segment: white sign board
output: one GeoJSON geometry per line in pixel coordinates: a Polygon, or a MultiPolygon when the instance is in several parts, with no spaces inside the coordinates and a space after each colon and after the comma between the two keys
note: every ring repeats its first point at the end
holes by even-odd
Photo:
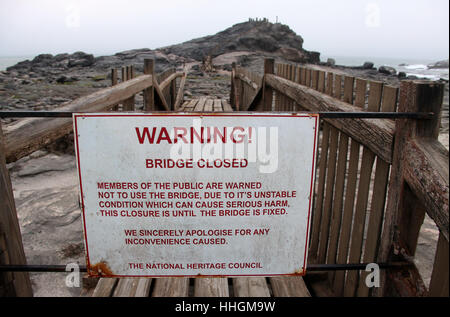
{"type": "Polygon", "coordinates": [[[269,276],[305,273],[313,191],[318,123],[318,115],[292,114],[245,113],[227,114],[162,113],[148,114],[124,113],[92,114],[74,114],[74,125],[88,271],[91,276],[195,276],[199,275],[222,276],[269,276]]]}

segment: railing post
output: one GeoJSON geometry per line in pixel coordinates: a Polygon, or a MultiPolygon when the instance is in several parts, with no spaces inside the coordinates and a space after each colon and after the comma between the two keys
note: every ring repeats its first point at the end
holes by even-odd
{"type": "MultiPolygon", "coordinates": [[[[6,166],[5,151],[5,146],[1,123],[0,124],[0,264],[4,265],[13,264],[26,264],[26,259],[23,247],[22,240],[14,199],[9,173],[6,166]]],[[[33,296],[31,285],[28,272],[0,272],[0,297],[10,296],[8,297],[17,296],[25,297],[33,296]]]]}
{"type": "MultiPolygon", "coordinates": [[[[154,93],[154,89],[153,84],[152,86],[144,90],[144,111],[154,111],[155,109],[154,93]]],[[[152,59],[145,59],[144,62],[144,74],[155,76],[154,69],[154,60],[152,59]]]]}
{"type": "MultiPolygon", "coordinates": [[[[396,119],[396,126],[391,173],[388,191],[388,197],[382,236],[377,258],[378,262],[390,262],[399,257],[410,257],[414,255],[416,241],[425,210],[423,206],[417,205],[410,209],[412,201],[419,201],[409,188],[404,179],[404,161],[412,158],[405,157],[403,151],[409,139],[414,138],[429,138],[436,139],[439,132],[441,110],[443,98],[443,84],[423,81],[401,81],[398,112],[431,112],[435,114],[432,120],[396,119]]],[[[427,294],[417,270],[414,266],[413,268],[401,270],[403,271],[387,270],[381,272],[380,289],[374,290],[374,295],[380,296],[394,294],[400,290],[404,292],[396,294],[411,296],[427,294]]]]}
{"type": "MultiPolygon", "coordinates": [[[[176,96],[176,82],[177,78],[174,78],[171,83],[170,88],[170,97],[171,95],[170,106],[171,110],[174,111],[176,110],[174,106],[175,106],[176,96]]],[[[176,73],[176,69],[174,69],[174,73],[176,73]]]]}
{"type": "MultiPolygon", "coordinates": [[[[111,70],[111,86],[113,86],[117,85],[118,81],[117,75],[118,77],[117,71],[118,70],[114,68],[112,69],[111,70]]],[[[116,105],[115,104],[112,108],[113,111],[118,111],[119,104],[116,105]]]]}
{"type": "Polygon", "coordinates": [[[267,85],[266,86],[265,79],[265,74],[274,74],[274,59],[265,59],[264,62],[264,68],[263,89],[263,110],[266,111],[272,111],[273,93],[273,89],[267,85]]]}
{"type": "Polygon", "coordinates": [[[236,67],[236,63],[234,62],[232,63],[231,80],[231,84],[230,99],[230,103],[233,109],[235,109],[236,104],[235,95],[235,82],[234,84],[235,79],[236,67]]]}

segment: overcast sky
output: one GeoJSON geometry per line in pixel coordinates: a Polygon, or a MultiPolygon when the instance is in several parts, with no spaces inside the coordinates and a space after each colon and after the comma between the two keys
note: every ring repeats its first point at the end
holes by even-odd
{"type": "Polygon", "coordinates": [[[272,23],[277,19],[303,37],[305,49],[318,51],[325,55],[381,57],[439,60],[448,58],[449,44],[449,0],[316,0],[312,1],[286,0],[172,0],[168,1],[134,0],[0,0],[0,56],[33,55],[41,53],[57,53],[83,51],[97,55],[110,54],[129,49],[142,48],[157,48],[216,33],[240,22],[247,21],[249,17],[267,17],[272,23]]]}

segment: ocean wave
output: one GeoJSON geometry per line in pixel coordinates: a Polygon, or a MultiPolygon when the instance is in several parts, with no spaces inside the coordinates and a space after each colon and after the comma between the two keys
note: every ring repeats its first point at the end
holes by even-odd
{"type": "Polygon", "coordinates": [[[405,65],[404,68],[409,69],[426,70],[428,69],[427,65],[419,64],[415,64],[411,65],[405,65]]]}

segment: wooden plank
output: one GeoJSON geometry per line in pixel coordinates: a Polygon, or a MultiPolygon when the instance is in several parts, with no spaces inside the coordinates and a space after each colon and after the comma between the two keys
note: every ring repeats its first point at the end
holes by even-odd
{"type": "Polygon", "coordinates": [[[221,99],[214,99],[213,104],[213,111],[216,112],[222,112],[223,110],[221,99]]]}
{"type": "MultiPolygon", "coordinates": [[[[117,75],[118,77],[117,69],[113,68],[112,70],[111,68],[111,86],[113,86],[117,85],[118,81],[117,75]]],[[[113,111],[118,111],[119,105],[117,104],[118,105],[114,105],[112,108],[113,111]]]]}
{"type": "MultiPolygon", "coordinates": [[[[336,263],[338,244],[342,218],[345,182],[346,169],[348,150],[349,138],[344,134],[340,132],[338,151],[338,158],[336,170],[337,170],[336,175],[335,189],[332,213],[330,233],[329,243],[326,264],[332,264],[336,263]]],[[[330,272],[330,281],[334,281],[334,272],[330,272]]]]}
{"type": "Polygon", "coordinates": [[[334,86],[333,91],[334,89],[334,94],[333,96],[338,99],[341,100],[342,96],[342,75],[340,75],[336,74],[335,77],[334,82],[334,86]]]}
{"type": "Polygon", "coordinates": [[[100,278],[94,291],[92,295],[92,297],[108,297],[112,296],[115,287],[119,279],[115,278],[100,278]]]}
{"type": "Polygon", "coordinates": [[[184,97],[184,89],[186,81],[187,76],[185,72],[181,78],[180,85],[177,93],[175,102],[174,107],[174,111],[178,111],[183,101],[184,97]]]}
{"type": "Polygon", "coordinates": [[[311,78],[312,83],[311,84],[311,88],[315,89],[313,90],[318,90],[318,81],[319,71],[317,70],[312,70],[312,75],[311,73],[312,80],[311,78]]]}
{"type": "MultiPolygon", "coordinates": [[[[372,170],[375,158],[375,154],[368,148],[364,148],[363,152],[357,200],[355,208],[355,214],[353,222],[352,238],[349,259],[349,263],[360,263],[363,243],[365,223],[367,211],[368,197],[370,186],[372,170]]],[[[368,103],[368,111],[372,111],[376,112],[380,110],[382,91],[382,83],[376,82],[370,82],[370,87],[368,103]]],[[[354,296],[358,285],[359,271],[349,271],[347,274],[347,278],[344,293],[345,296],[354,296]]],[[[381,170],[379,177],[383,177],[386,166],[382,164],[383,168],[381,170]]],[[[381,187],[383,185],[382,180],[378,182],[381,187]]],[[[383,188],[379,188],[380,192],[383,188]]],[[[385,197],[379,197],[380,199],[385,197]]]]}
{"type": "MultiPolygon", "coordinates": [[[[266,111],[272,111],[273,96],[274,92],[272,88],[265,83],[265,76],[264,76],[263,89],[263,105],[264,103],[263,110],[266,111]]],[[[264,75],[274,73],[274,68],[275,64],[274,59],[265,59],[264,62],[264,75]]],[[[223,109],[226,111],[228,110],[223,109]]]]}
{"type": "MultiPolygon", "coordinates": [[[[371,263],[375,262],[381,235],[382,227],[382,222],[386,198],[386,194],[389,172],[390,165],[382,161],[377,159],[374,183],[369,220],[367,231],[367,235],[363,260],[363,263],[371,263]]],[[[361,271],[361,275],[357,295],[361,297],[365,297],[369,295],[369,289],[362,281],[364,282],[368,273],[365,271],[361,271]]]]}
{"type": "Polygon", "coordinates": [[[300,82],[301,84],[306,86],[306,69],[307,68],[301,67],[301,82],[300,82]]]}
{"type": "MultiPolygon", "coordinates": [[[[382,160],[377,159],[374,183],[371,208],[364,254],[363,261],[365,263],[371,263],[375,262],[378,251],[382,229],[382,220],[384,215],[384,211],[387,192],[387,188],[390,165],[382,160]]],[[[394,112],[396,107],[397,89],[393,87],[384,86],[381,106],[381,110],[387,112],[394,112]]],[[[357,295],[361,297],[365,297],[369,295],[369,288],[363,283],[359,283],[357,295]]],[[[360,280],[364,281],[368,273],[368,272],[362,270],[360,280]]]]}
{"type": "Polygon", "coordinates": [[[349,103],[349,104],[353,104],[353,93],[354,81],[354,77],[349,76],[345,76],[344,81],[344,86],[343,101],[349,103]]]}
{"type": "MultiPolygon", "coordinates": [[[[154,96],[154,89],[153,85],[144,90],[144,111],[154,111],[155,109],[154,96]]],[[[144,74],[155,76],[154,71],[154,60],[150,59],[144,59],[144,74]]]]}
{"type": "MultiPolygon", "coordinates": [[[[345,195],[344,208],[342,220],[341,232],[339,238],[339,244],[337,258],[337,263],[341,264],[348,263],[347,259],[350,239],[352,224],[354,203],[356,190],[357,176],[359,159],[360,145],[357,141],[351,140],[350,154],[347,181],[345,195]]],[[[343,294],[345,279],[345,271],[336,271],[333,285],[334,293],[338,296],[342,296],[343,294]]]]}
{"type": "MultiPolygon", "coordinates": [[[[385,162],[390,163],[392,160],[392,148],[394,129],[393,121],[380,119],[375,120],[371,119],[348,119],[335,120],[323,119],[326,121],[364,145],[373,151],[376,155],[381,157],[385,162]]],[[[357,107],[338,100],[309,88],[297,84],[272,75],[267,75],[267,83],[277,90],[282,91],[292,99],[310,111],[342,111],[351,112],[358,111],[357,107]]]]}
{"type": "Polygon", "coordinates": [[[189,278],[178,277],[174,278],[158,278],[154,279],[155,283],[153,291],[151,295],[153,297],[188,297],[189,287],[189,278]]]}
{"type": "MultiPolygon", "coordinates": [[[[366,216],[371,174],[375,156],[371,151],[364,147],[363,151],[361,168],[360,179],[358,189],[357,199],[354,218],[349,259],[349,263],[360,263],[363,240],[365,221],[366,216]]],[[[358,281],[358,271],[347,271],[347,277],[344,291],[344,295],[352,297],[354,296],[358,281]]]]}
{"type": "Polygon", "coordinates": [[[449,297],[449,243],[443,234],[439,234],[439,237],[437,245],[435,259],[430,284],[429,291],[429,295],[435,297],[449,297]]]}
{"type": "Polygon", "coordinates": [[[181,108],[180,111],[193,111],[195,107],[199,100],[200,99],[192,99],[192,100],[185,102],[181,108]]]}
{"type": "Polygon", "coordinates": [[[325,92],[325,72],[323,71],[319,71],[318,74],[318,83],[317,90],[320,92],[325,92]]]}
{"type": "Polygon", "coordinates": [[[359,107],[360,108],[365,108],[366,89],[367,85],[367,81],[359,78],[356,79],[355,90],[355,103],[354,101],[355,106],[359,107]]]}
{"type": "Polygon", "coordinates": [[[426,207],[427,213],[434,221],[442,234],[448,239],[449,237],[449,167],[448,162],[449,152],[439,141],[434,139],[419,138],[410,140],[404,144],[403,156],[408,158],[404,163],[404,170],[403,174],[405,179],[420,202],[426,207]]]}
{"type": "MultiPolygon", "coordinates": [[[[429,111],[436,114],[431,120],[396,120],[396,127],[395,142],[393,148],[393,157],[389,184],[388,197],[385,214],[380,248],[378,253],[377,260],[381,262],[389,261],[394,258],[399,258],[392,253],[393,245],[400,243],[398,239],[398,233],[399,222],[402,217],[403,211],[401,208],[402,194],[405,182],[405,163],[412,161],[404,159],[404,148],[409,143],[411,138],[423,138],[436,139],[439,132],[439,119],[441,111],[444,91],[444,85],[435,82],[430,83],[415,81],[401,81],[400,85],[398,111],[403,112],[429,111]]],[[[384,287],[375,291],[377,296],[382,296],[390,289],[394,289],[398,290],[407,288],[411,281],[400,278],[395,284],[391,276],[395,273],[391,270],[387,270],[381,273],[380,283],[384,287]]],[[[412,269],[407,272],[411,277],[414,272],[412,269]]],[[[416,194],[422,192],[413,190],[416,194]]],[[[430,192],[429,187],[425,191],[430,192]]],[[[438,166],[438,171],[442,169],[438,166]]]]}
{"type": "MultiPolygon", "coordinates": [[[[23,265],[27,264],[25,253],[23,247],[22,238],[15,203],[12,185],[9,172],[6,166],[5,151],[5,145],[1,122],[0,123],[0,216],[0,265],[16,264],[23,265]]],[[[33,296],[30,278],[28,272],[0,272],[0,296],[28,297],[33,296]]]]}
{"type": "Polygon", "coordinates": [[[155,78],[153,81],[153,85],[155,93],[155,104],[158,105],[158,104],[163,107],[165,111],[170,111],[170,108],[164,96],[164,94],[155,78]]]}
{"type": "Polygon", "coordinates": [[[194,112],[202,112],[204,110],[205,104],[207,99],[205,97],[201,97],[198,102],[194,109],[194,112]]]}
{"type": "Polygon", "coordinates": [[[370,81],[369,84],[368,108],[368,111],[376,112],[380,110],[381,102],[382,91],[383,87],[383,83],[381,82],[370,81]]]}
{"type": "Polygon", "coordinates": [[[115,297],[134,297],[137,287],[138,283],[138,279],[136,278],[120,278],[114,291],[112,296],[115,297]]]}
{"type": "Polygon", "coordinates": [[[231,112],[234,110],[231,107],[231,106],[226,100],[222,99],[222,104],[224,113],[225,112],[231,112]]]}
{"type": "Polygon", "coordinates": [[[306,67],[305,74],[305,86],[310,87],[311,87],[311,69],[307,68],[306,67]]]}
{"type": "Polygon", "coordinates": [[[202,110],[206,112],[210,112],[214,111],[213,104],[214,106],[214,100],[212,99],[207,99],[205,103],[204,110],[202,110]]]}
{"type": "Polygon", "coordinates": [[[136,289],[136,291],[134,295],[136,297],[149,297],[150,288],[153,280],[148,278],[140,278],[142,279],[138,279],[138,283],[136,289]]]}
{"type": "Polygon", "coordinates": [[[229,297],[228,279],[226,278],[196,278],[194,288],[194,297],[229,297]]]}
{"type": "Polygon", "coordinates": [[[333,207],[333,201],[336,165],[336,161],[338,142],[339,131],[334,127],[330,127],[330,141],[328,157],[327,163],[327,167],[326,184],[324,196],[324,202],[321,220],[321,229],[319,246],[317,260],[318,263],[325,263],[327,250],[330,227],[331,212],[333,207]]]}
{"type": "MultiPolygon", "coordinates": [[[[72,131],[73,123],[72,118],[50,118],[46,119],[40,118],[34,118],[22,121],[21,127],[5,135],[6,159],[8,163],[15,161],[51,143],[72,131]]],[[[109,110],[113,106],[122,101],[152,85],[152,76],[148,75],[143,75],[131,80],[119,84],[115,86],[102,89],[90,95],[78,98],[67,105],[58,109],[58,111],[91,112],[109,110]]]]}
{"type": "Polygon", "coordinates": [[[327,72],[327,76],[326,93],[327,95],[332,96],[334,95],[333,89],[334,85],[334,73],[330,72],[327,72]]]}
{"type": "Polygon", "coordinates": [[[269,278],[273,293],[275,297],[311,297],[310,293],[306,286],[302,277],[300,276],[290,276],[286,277],[271,277],[269,278]]]}
{"type": "Polygon", "coordinates": [[[330,127],[331,126],[326,123],[323,124],[321,147],[320,148],[319,174],[318,180],[317,195],[314,203],[313,226],[309,254],[313,257],[314,261],[317,261],[317,254],[319,243],[320,227],[322,219],[322,210],[324,193],[326,170],[328,154],[330,127]]]}
{"type": "Polygon", "coordinates": [[[241,277],[239,278],[233,278],[233,289],[235,297],[270,297],[270,291],[266,281],[266,278],[262,277],[241,277]]]}

